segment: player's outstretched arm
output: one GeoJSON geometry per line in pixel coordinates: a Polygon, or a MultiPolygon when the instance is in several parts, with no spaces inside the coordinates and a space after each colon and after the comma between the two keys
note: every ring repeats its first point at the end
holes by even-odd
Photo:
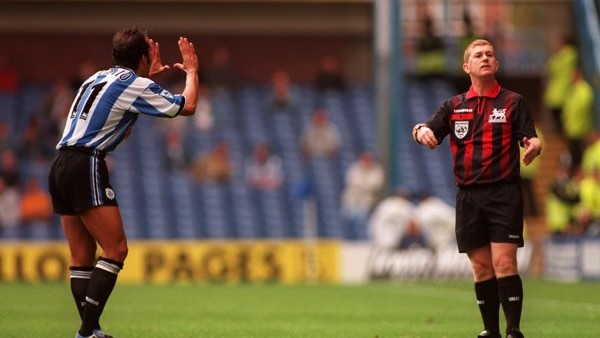
{"type": "Polygon", "coordinates": [[[197,55],[193,44],[185,37],[180,37],[178,43],[182,58],[182,62],[174,64],[174,67],[184,71],[186,75],[185,87],[182,94],[185,98],[185,105],[181,113],[181,115],[187,116],[195,113],[198,94],[198,70],[199,64],[197,55]]]}

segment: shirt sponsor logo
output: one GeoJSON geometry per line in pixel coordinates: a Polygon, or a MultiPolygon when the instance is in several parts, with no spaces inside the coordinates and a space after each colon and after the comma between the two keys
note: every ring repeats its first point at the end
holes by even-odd
{"type": "Polygon", "coordinates": [[[473,111],[473,109],[467,108],[463,108],[461,109],[454,109],[453,112],[458,114],[463,113],[472,113],[473,111]]]}
{"type": "Polygon", "coordinates": [[[454,128],[454,132],[457,138],[459,139],[463,139],[467,134],[469,130],[469,122],[467,121],[456,121],[455,124],[454,128]]]}
{"type": "Polygon", "coordinates": [[[506,109],[502,109],[494,108],[491,115],[490,114],[488,122],[491,123],[505,123],[507,122],[506,117],[506,109]]]}

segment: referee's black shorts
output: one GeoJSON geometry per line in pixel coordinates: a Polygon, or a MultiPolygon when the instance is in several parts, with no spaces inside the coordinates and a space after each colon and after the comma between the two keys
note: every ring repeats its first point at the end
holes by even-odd
{"type": "Polygon", "coordinates": [[[459,252],[464,252],[484,246],[492,242],[501,243],[515,243],[520,247],[524,246],[523,231],[523,199],[519,182],[509,182],[470,187],[460,187],[457,193],[456,220],[456,235],[459,252]]]}
{"type": "Polygon", "coordinates": [[[54,212],[63,215],[74,215],[96,206],[106,205],[113,206],[118,206],[115,194],[109,182],[109,175],[103,153],[86,148],[72,147],[63,147],[49,169],[49,189],[52,200],[54,212]]]}

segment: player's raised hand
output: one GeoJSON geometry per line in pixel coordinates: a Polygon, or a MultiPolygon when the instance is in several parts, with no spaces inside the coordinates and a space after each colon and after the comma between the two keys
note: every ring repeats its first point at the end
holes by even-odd
{"type": "Polygon", "coordinates": [[[180,37],[178,43],[182,58],[182,63],[175,63],[174,67],[178,68],[186,72],[197,72],[199,67],[197,54],[196,53],[193,43],[188,40],[188,39],[184,37],[180,37]]]}
{"type": "Polygon", "coordinates": [[[161,73],[166,70],[170,68],[170,66],[162,64],[160,52],[160,47],[158,43],[151,39],[148,39],[150,46],[150,65],[149,76],[152,76],[161,73]]]}

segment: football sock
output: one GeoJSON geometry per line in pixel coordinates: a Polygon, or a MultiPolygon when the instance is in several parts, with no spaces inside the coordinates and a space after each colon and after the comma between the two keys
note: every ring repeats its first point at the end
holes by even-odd
{"type": "Polygon", "coordinates": [[[520,326],[520,322],[523,300],[523,288],[522,281],[519,275],[507,276],[509,277],[498,278],[498,292],[507,323],[507,330],[514,329],[518,329],[520,326]]]}
{"type": "Polygon", "coordinates": [[[84,336],[91,336],[94,329],[100,329],[99,320],[105,305],[115,285],[119,271],[123,268],[123,263],[112,260],[106,258],[100,257],[97,262],[96,266],[93,271],[85,299],[86,303],[84,310],[82,322],[79,333],[84,336]]]}
{"type": "Polygon", "coordinates": [[[91,275],[94,268],[93,266],[70,266],[70,285],[72,294],[75,301],[80,318],[83,318],[83,311],[85,303],[86,303],[85,298],[88,288],[91,275]]]}
{"type": "Polygon", "coordinates": [[[475,283],[475,292],[479,308],[484,325],[485,330],[486,330],[493,334],[499,334],[500,331],[499,326],[499,314],[500,302],[498,294],[498,283],[496,278],[475,283]]]}

